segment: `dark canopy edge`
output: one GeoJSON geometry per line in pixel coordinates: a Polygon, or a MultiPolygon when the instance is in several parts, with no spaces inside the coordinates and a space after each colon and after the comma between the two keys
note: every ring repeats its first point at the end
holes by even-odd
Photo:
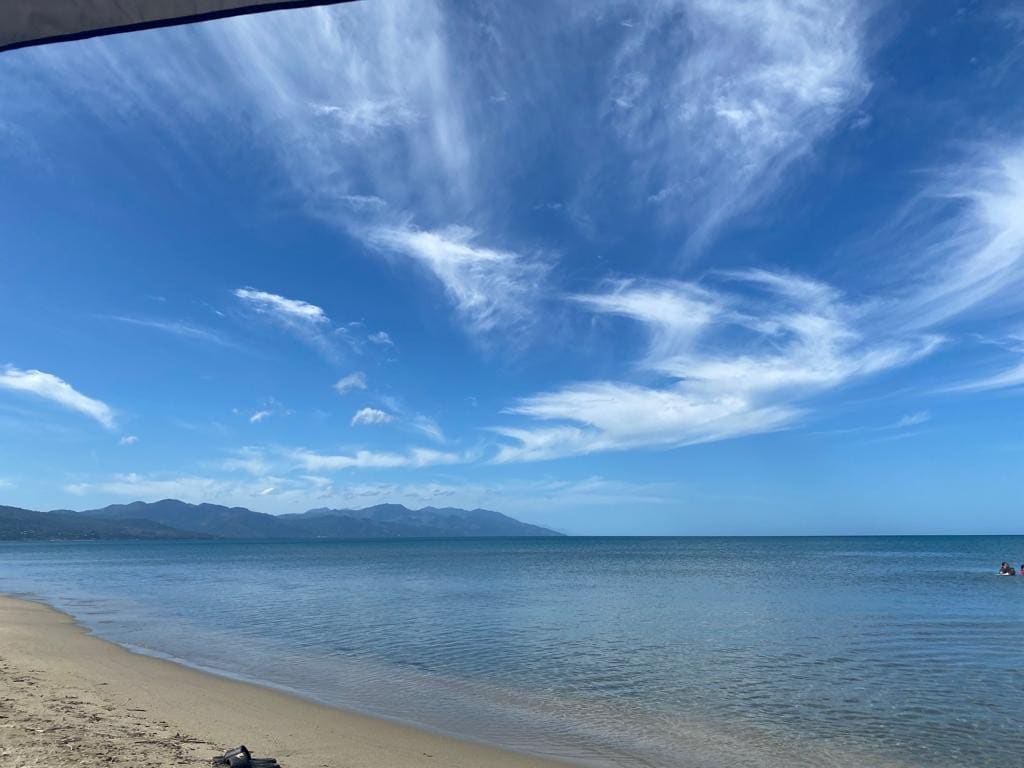
{"type": "Polygon", "coordinates": [[[93,37],[194,23],[250,14],[281,10],[346,3],[356,0],[283,0],[278,2],[260,3],[204,13],[182,16],[124,25],[120,25],[34,39],[20,41],[0,47],[0,53],[21,48],[85,39],[93,37]]]}

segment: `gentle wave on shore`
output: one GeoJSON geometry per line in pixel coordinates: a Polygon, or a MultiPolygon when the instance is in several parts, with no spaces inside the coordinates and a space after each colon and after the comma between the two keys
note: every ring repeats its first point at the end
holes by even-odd
{"type": "Polygon", "coordinates": [[[881,537],[785,539],[601,539],[243,543],[239,542],[0,544],[0,590],[36,596],[74,615],[97,634],[125,645],[244,679],[260,681],[321,701],[538,754],[572,758],[592,765],[731,765],[741,760],[761,765],[997,766],[1012,762],[1024,749],[1016,702],[1024,686],[1020,649],[1024,628],[1024,582],[991,575],[1003,559],[1024,557],[1024,537],[881,537]]]}

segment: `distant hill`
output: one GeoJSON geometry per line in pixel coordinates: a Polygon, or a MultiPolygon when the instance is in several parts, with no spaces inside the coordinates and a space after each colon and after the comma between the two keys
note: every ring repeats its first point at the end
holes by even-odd
{"type": "Polygon", "coordinates": [[[127,504],[117,504],[98,509],[84,511],[80,514],[91,517],[118,520],[141,519],[155,522],[171,528],[222,538],[268,539],[301,537],[301,532],[275,516],[239,507],[229,507],[205,503],[196,505],[173,499],[167,499],[151,503],[138,501],[127,504]]]}
{"type": "Polygon", "coordinates": [[[276,516],[257,512],[244,508],[205,504],[194,505],[171,498],[151,503],[137,502],[109,506],[79,513],[89,518],[126,522],[130,520],[147,520],[177,531],[236,539],[378,538],[470,537],[475,536],[560,536],[555,531],[522,522],[491,510],[426,507],[415,511],[399,504],[384,504],[357,510],[320,508],[303,513],[276,516]]]}
{"type": "Polygon", "coordinates": [[[76,513],[63,510],[56,512],[41,512],[0,505],[0,540],[71,540],[94,539],[173,539],[196,538],[196,534],[173,529],[152,520],[126,518],[118,521],[92,518],[76,513]]]}
{"type": "Polygon", "coordinates": [[[310,534],[320,537],[346,537],[349,531],[367,531],[356,536],[414,537],[534,536],[557,536],[562,535],[546,528],[525,523],[492,510],[426,507],[415,511],[398,504],[382,504],[357,510],[320,508],[296,515],[281,515],[280,519],[301,527],[310,534]]]}

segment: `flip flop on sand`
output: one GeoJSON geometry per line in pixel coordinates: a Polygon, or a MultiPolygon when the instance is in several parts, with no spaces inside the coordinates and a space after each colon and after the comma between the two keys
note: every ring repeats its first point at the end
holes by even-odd
{"type": "Polygon", "coordinates": [[[221,755],[214,757],[211,763],[215,766],[228,766],[228,768],[281,768],[275,758],[253,758],[250,752],[243,744],[235,748],[228,750],[221,755]]]}

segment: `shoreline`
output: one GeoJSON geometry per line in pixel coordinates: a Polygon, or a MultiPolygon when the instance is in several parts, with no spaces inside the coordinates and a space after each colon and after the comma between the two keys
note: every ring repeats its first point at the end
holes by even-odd
{"type": "Polygon", "coordinates": [[[170,765],[208,765],[212,755],[244,742],[256,757],[276,757],[284,768],[356,768],[417,768],[423,766],[462,768],[566,767],[572,763],[517,753],[383,718],[321,704],[282,690],[228,677],[155,656],[138,653],[90,633],[71,616],[42,602],[0,594],[0,701],[0,754],[25,767],[67,760],[69,753],[84,763],[96,761],[115,766],[147,762],[170,765]]]}

